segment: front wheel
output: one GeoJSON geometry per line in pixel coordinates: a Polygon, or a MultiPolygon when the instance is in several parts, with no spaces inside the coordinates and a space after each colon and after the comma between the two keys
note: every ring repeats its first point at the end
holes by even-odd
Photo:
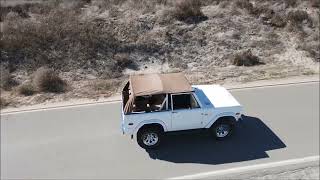
{"type": "Polygon", "coordinates": [[[162,138],[162,132],[155,128],[149,128],[144,130],[143,130],[137,134],[137,141],[139,145],[143,148],[148,149],[152,149],[157,147],[158,146],[159,146],[161,138],[162,138]]]}
{"type": "Polygon", "coordinates": [[[218,123],[211,128],[211,130],[214,136],[217,140],[223,140],[230,136],[232,133],[233,129],[233,125],[227,122],[222,122],[218,123]]]}

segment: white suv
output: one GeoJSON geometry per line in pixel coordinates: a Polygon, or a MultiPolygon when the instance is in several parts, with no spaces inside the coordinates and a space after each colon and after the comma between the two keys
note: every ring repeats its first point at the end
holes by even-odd
{"type": "Polygon", "coordinates": [[[191,86],[183,74],[179,73],[174,73],[170,74],[156,74],[138,75],[130,76],[129,82],[127,83],[122,92],[122,130],[124,134],[135,136],[139,145],[144,148],[153,148],[159,145],[164,133],[169,132],[185,130],[204,129],[210,130],[217,139],[224,139],[230,135],[235,124],[241,117],[242,107],[234,97],[224,88],[218,85],[205,85],[191,86]]]}

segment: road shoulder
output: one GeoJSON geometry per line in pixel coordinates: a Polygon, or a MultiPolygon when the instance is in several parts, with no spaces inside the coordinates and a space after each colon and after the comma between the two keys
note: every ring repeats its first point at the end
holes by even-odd
{"type": "MultiPolygon", "coordinates": [[[[16,107],[11,107],[3,109],[0,110],[0,114],[6,113],[10,113],[22,111],[28,111],[45,109],[58,108],[59,108],[88,105],[103,103],[110,103],[119,102],[121,99],[121,95],[117,94],[111,97],[96,99],[72,99],[67,101],[50,103],[43,103],[35,105],[16,107]]],[[[230,89],[237,89],[256,88],[270,86],[284,85],[297,84],[315,82],[319,82],[319,75],[316,75],[312,76],[301,76],[279,79],[268,80],[264,80],[242,83],[230,83],[222,84],[225,88],[230,89]]]]}
{"type": "Polygon", "coordinates": [[[315,162],[302,163],[298,164],[279,167],[275,168],[271,168],[258,171],[250,172],[246,172],[242,173],[223,176],[219,177],[214,177],[217,179],[249,179],[247,180],[256,179],[308,179],[319,179],[319,161],[313,161],[315,162]]]}

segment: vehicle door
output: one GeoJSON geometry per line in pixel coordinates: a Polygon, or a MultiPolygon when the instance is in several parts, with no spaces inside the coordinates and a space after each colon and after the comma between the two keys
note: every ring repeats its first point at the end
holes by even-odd
{"type": "Polygon", "coordinates": [[[198,102],[193,93],[180,93],[178,94],[171,94],[171,130],[173,131],[182,130],[195,129],[202,128],[203,126],[203,112],[198,102]]]}

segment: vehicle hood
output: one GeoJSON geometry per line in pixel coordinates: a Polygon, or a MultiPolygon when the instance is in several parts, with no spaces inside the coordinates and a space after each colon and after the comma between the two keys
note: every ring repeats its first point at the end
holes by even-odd
{"type": "Polygon", "coordinates": [[[195,85],[191,87],[193,87],[195,92],[201,103],[203,105],[207,107],[213,106],[214,108],[229,107],[237,107],[241,106],[239,102],[235,99],[229,91],[223,87],[219,85],[195,85]]]}

